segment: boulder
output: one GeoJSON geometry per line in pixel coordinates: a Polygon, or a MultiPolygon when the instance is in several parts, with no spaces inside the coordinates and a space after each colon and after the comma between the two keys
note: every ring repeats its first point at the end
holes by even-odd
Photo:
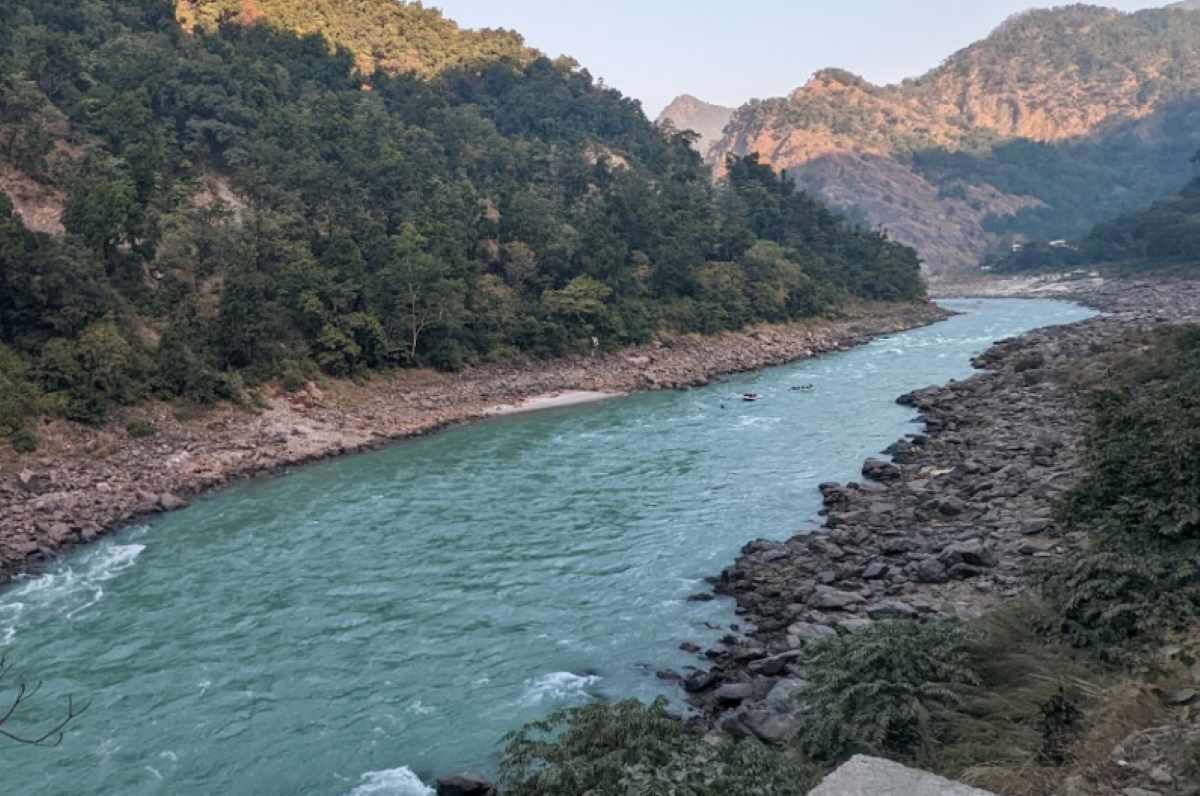
{"type": "Polygon", "coordinates": [[[912,769],[891,761],[859,755],[855,757],[828,776],[809,796],[996,796],[989,792],[970,787],[929,773],[912,769]]]}
{"type": "Polygon", "coordinates": [[[742,716],[742,724],[758,739],[769,744],[780,744],[786,742],[798,733],[803,723],[803,716],[799,711],[779,713],[760,710],[748,712],[742,716]]]}
{"type": "Polygon", "coordinates": [[[765,703],[768,707],[778,711],[791,710],[801,695],[809,686],[808,681],[801,678],[788,678],[777,681],[766,697],[765,703]]]}
{"type": "Polygon", "coordinates": [[[490,782],[480,775],[467,773],[437,779],[436,796],[496,796],[498,790],[490,782]]]}
{"type": "Polygon", "coordinates": [[[903,555],[914,551],[919,547],[916,543],[909,539],[901,537],[891,537],[883,540],[880,545],[881,552],[887,555],[903,555]]]}
{"type": "Polygon", "coordinates": [[[751,662],[747,668],[753,673],[768,676],[776,676],[782,674],[789,665],[799,660],[801,656],[801,652],[793,650],[788,652],[751,662]]]}
{"type": "Polygon", "coordinates": [[[996,566],[998,562],[994,551],[976,538],[968,541],[956,543],[945,547],[939,557],[940,562],[947,567],[952,567],[958,564],[965,564],[973,567],[988,568],[996,566]]]}
{"type": "Polygon", "coordinates": [[[796,646],[815,642],[838,635],[835,629],[829,626],[803,622],[791,624],[787,629],[787,637],[796,640],[796,646]]]}
{"type": "Polygon", "coordinates": [[[866,600],[860,593],[835,590],[827,586],[818,586],[808,605],[812,607],[824,610],[846,610],[866,600]]]}
{"type": "Polygon", "coordinates": [[[948,497],[938,501],[938,511],[943,515],[949,517],[953,517],[961,515],[965,510],[965,504],[960,499],[953,497],[948,497]]]}
{"type": "Polygon", "coordinates": [[[937,559],[931,557],[923,560],[918,563],[915,569],[914,575],[916,580],[921,583],[927,583],[934,584],[946,582],[949,578],[946,567],[937,559]]]}
{"type": "Polygon", "coordinates": [[[164,511],[173,511],[187,507],[189,505],[187,501],[171,493],[164,493],[157,497],[158,506],[164,511]]]}
{"type": "Polygon", "coordinates": [[[726,706],[734,706],[753,697],[754,693],[754,686],[748,683],[730,683],[720,687],[715,693],[718,702],[726,706]]]}
{"type": "Polygon", "coordinates": [[[886,564],[876,562],[868,565],[864,570],[862,577],[866,581],[880,580],[886,577],[890,571],[890,567],[886,564]]]}
{"type": "Polygon", "coordinates": [[[706,690],[714,686],[720,678],[716,672],[711,670],[694,672],[683,679],[683,686],[686,691],[690,693],[698,693],[706,690]]]}
{"type": "Polygon", "coordinates": [[[871,458],[865,461],[862,470],[863,476],[868,479],[881,482],[898,481],[902,476],[900,468],[894,464],[877,459],[871,458]]]}

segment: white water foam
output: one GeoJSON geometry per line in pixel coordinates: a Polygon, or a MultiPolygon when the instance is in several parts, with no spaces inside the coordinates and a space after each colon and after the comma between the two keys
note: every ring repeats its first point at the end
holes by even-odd
{"type": "Polygon", "coordinates": [[[14,641],[21,624],[21,618],[32,609],[48,609],[67,619],[74,619],[82,612],[100,602],[104,595],[103,584],[131,568],[145,548],[143,544],[105,544],[82,556],[74,565],[64,565],[50,572],[25,580],[3,596],[0,606],[0,647],[14,641]]]}
{"type": "Polygon", "coordinates": [[[521,701],[529,705],[539,704],[548,700],[556,701],[575,700],[586,694],[586,689],[598,683],[602,679],[595,675],[579,675],[568,672],[553,672],[526,682],[527,689],[521,701]]]}
{"type": "Polygon", "coordinates": [[[360,779],[360,784],[347,796],[434,796],[435,790],[423,783],[417,775],[407,767],[398,768],[364,773],[360,779]]]}
{"type": "Polygon", "coordinates": [[[409,705],[406,709],[407,712],[417,715],[430,715],[436,712],[435,708],[424,705],[420,699],[417,699],[409,705]]]}

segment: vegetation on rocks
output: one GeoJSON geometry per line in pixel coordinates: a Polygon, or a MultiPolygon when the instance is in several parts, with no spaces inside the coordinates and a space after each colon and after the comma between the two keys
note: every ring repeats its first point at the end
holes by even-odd
{"type": "Polygon", "coordinates": [[[912,761],[929,754],[932,748],[945,742],[952,714],[963,704],[962,687],[980,684],[979,675],[973,670],[964,630],[954,625],[941,623],[883,622],[857,633],[835,637],[816,645],[805,660],[805,672],[810,685],[799,696],[810,715],[800,731],[800,745],[813,760],[840,761],[859,753],[912,761]]]}
{"type": "Polygon", "coordinates": [[[684,133],[663,133],[646,119],[637,103],[600,84],[572,62],[537,57],[508,34],[469,34],[420,6],[373,0],[353,4],[243,3],[171,3],[164,0],[94,0],[63,6],[43,0],[15,0],[0,10],[0,160],[64,192],[62,237],[28,231],[12,202],[0,195],[0,342],[21,364],[5,363],[5,379],[22,381],[21,397],[5,398],[8,418],[34,411],[41,392],[68,418],[96,424],[115,407],[156,395],[205,402],[236,397],[263,380],[318,371],[341,377],[407,365],[458,368],[519,353],[542,357],[645,342],[662,329],[705,332],[812,316],[849,299],[913,299],[923,293],[916,253],[839,218],[754,159],[738,163],[728,184],[718,188],[684,133]],[[366,52],[378,62],[375,70],[355,59],[366,52]]]}
{"type": "Polygon", "coordinates": [[[755,741],[737,742],[727,737],[712,745],[703,736],[686,731],[661,700],[649,706],[632,700],[612,705],[598,704],[560,711],[509,736],[501,769],[503,792],[515,796],[573,796],[584,793],[600,796],[630,794],[671,794],[675,796],[714,796],[755,793],[802,796],[814,785],[816,769],[793,755],[772,753],[755,741]]]}
{"type": "MultiPolygon", "coordinates": [[[[1145,331],[1131,318],[1196,316],[1200,297],[1191,285],[1157,285],[1123,288],[1116,308],[1136,310],[1001,343],[976,360],[992,374],[904,397],[921,409],[928,429],[893,447],[896,465],[869,460],[863,472],[875,485],[823,486],[830,528],[784,542],[753,542],[720,582],[756,629],[748,639],[728,639],[706,655],[717,668],[685,678],[690,699],[714,729],[765,741],[774,753],[826,770],[859,751],[886,756],[1003,794],[1118,793],[1141,785],[1161,793],[1188,794],[1188,755],[1200,731],[1193,703],[1200,588],[1193,430],[1200,331],[1188,326],[1145,331]],[[966,526],[990,539],[987,547],[952,541],[966,526]],[[988,608],[978,619],[962,622],[945,617],[975,604],[988,608]],[[968,559],[956,576],[927,563],[968,559]]],[[[560,748],[543,756],[582,754],[581,748],[560,748]]],[[[766,784],[745,792],[780,793],[766,784]]]]}
{"type": "Polygon", "coordinates": [[[1107,656],[1122,655],[1130,641],[1143,645],[1189,625],[1200,613],[1200,409],[1200,327],[1186,327],[1128,340],[1135,353],[1114,357],[1101,382],[1093,384],[1093,420],[1087,439],[1086,476],[1060,510],[1064,523],[1088,530],[1092,543],[1088,553],[1048,579],[1047,590],[1062,611],[1065,631],[1077,643],[1107,656]]]}

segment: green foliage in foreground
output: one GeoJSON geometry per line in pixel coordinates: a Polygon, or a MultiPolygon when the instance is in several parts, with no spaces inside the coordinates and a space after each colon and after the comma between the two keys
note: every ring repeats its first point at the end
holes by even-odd
{"type": "Polygon", "coordinates": [[[859,752],[912,761],[946,741],[951,718],[962,703],[962,688],[979,684],[979,676],[972,666],[967,634],[961,627],[947,623],[881,622],[861,632],[829,639],[816,646],[805,663],[810,686],[801,697],[812,716],[802,729],[800,745],[812,759],[837,762],[859,752]]]}
{"type": "Polygon", "coordinates": [[[773,752],[753,741],[736,742],[727,738],[714,745],[685,729],[682,723],[668,714],[663,699],[649,706],[632,700],[613,705],[599,704],[559,711],[508,736],[501,771],[502,792],[511,796],[628,796],[635,794],[670,796],[723,796],[727,794],[760,794],[764,796],[802,796],[816,783],[817,770],[792,753],[773,752]]]}
{"type": "Polygon", "coordinates": [[[1088,438],[1086,460],[1089,476],[1072,494],[1065,512],[1072,522],[1092,528],[1114,542],[1129,542],[1140,551],[1146,543],[1200,540],[1200,328],[1195,327],[1160,335],[1150,341],[1149,349],[1124,362],[1107,385],[1093,399],[1093,422],[1088,438]]]}
{"type": "Polygon", "coordinates": [[[1166,554],[1148,551],[1139,552],[1102,544],[1099,549],[1086,553],[1049,577],[1044,587],[1047,597],[1058,609],[1060,631],[1077,646],[1089,648],[1103,659],[1121,660],[1131,642],[1153,640],[1172,630],[1179,629],[1200,613],[1200,564],[1195,556],[1166,554]]]}
{"type": "Polygon", "coordinates": [[[1061,507],[1060,518],[1066,525],[1091,531],[1092,546],[1087,554],[1047,577],[1046,594],[1059,609],[1066,634],[1079,646],[1089,647],[1106,657],[1120,657],[1129,641],[1150,641],[1200,615],[1200,326],[1155,333],[1146,339],[1128,338],[1134,352],[1112,363],[1092,402],[1093,418],[1085,452],[1086,476],[1061,507]]]}

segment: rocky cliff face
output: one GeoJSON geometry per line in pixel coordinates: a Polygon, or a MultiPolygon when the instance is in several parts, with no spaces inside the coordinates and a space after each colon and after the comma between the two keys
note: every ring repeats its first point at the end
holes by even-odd
{"type": "Polygon", "coordinates": [[[700,135],[695,147],[705,155],[722,137],[724,129],[733,115],[735,109],[705,102],[693,96],[685,94],[677,97],[659,116],[656,122],[660,125],[669,121],[677,129],[694,131],[700,135]]]}
{"type": "Polygon", "coordinates": [[[1192,117],[1200,89],[1200,14],[1180,7],[1128,14],[1087,5],[1021,14],[1004,23],[986,39],[956,53],[925,76],[882,88],[840,69],[823,70],[787,97],[749,103],[736,111],[723,137],[708,154],[718,171],[725,155],[756,152],[775,167],[789,169],[802,185],[874,225],[885,225],[897,239],[920,250],[933,276],[973,269],[985,251],[1031,236],[1072,237],[1121,208],[1169,194],[1187,181],[1186,158],[1200,141],[1184,119],[1192,117]],[[1164,169],[1153,155],[1165,147],[1180,157],[1164,169]],[[1066,179],[1076,180],[1069,192],[1062,190],[1066,179]]]}

